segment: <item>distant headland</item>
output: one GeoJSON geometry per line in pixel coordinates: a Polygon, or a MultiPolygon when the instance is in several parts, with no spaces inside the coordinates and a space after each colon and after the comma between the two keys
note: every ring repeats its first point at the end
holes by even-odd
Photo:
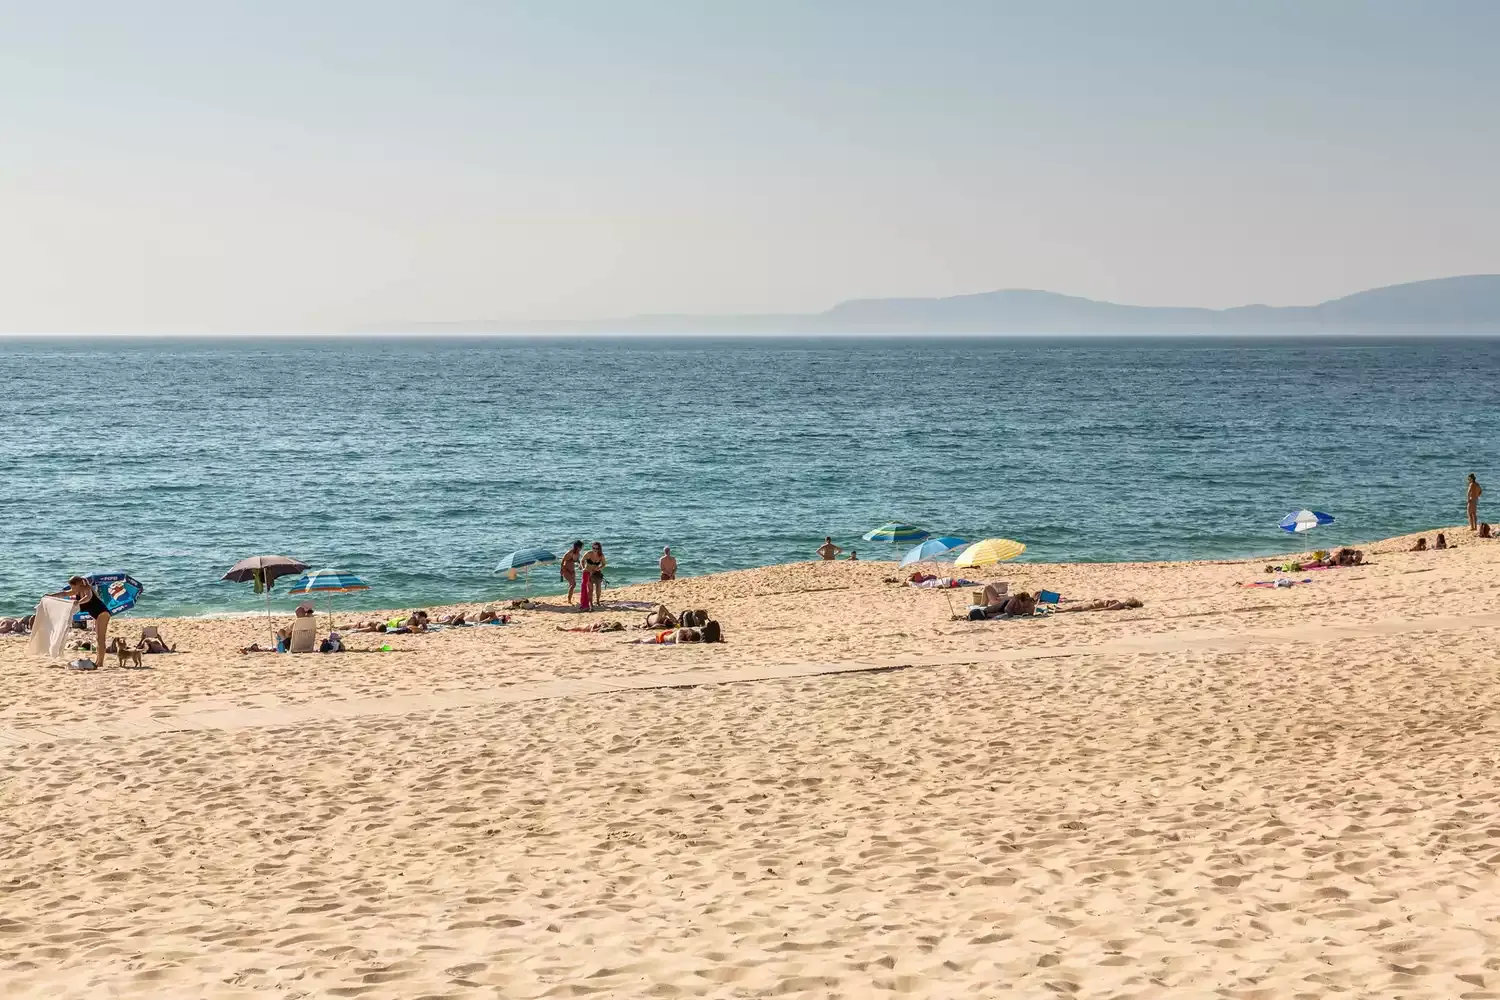
{"type": "Polygon", "coordinates": [[[723,315],[647,314],[610,320],[411,323],[398,328],[404,332],[486,333],[840,334],[1130,333],[1135,334],[1207,333],[1500,333],[1500,274],[1485,274],[1432,279],[1377,288],[1309,306],[1248,305],[1224,309],[1126,305],[1039,290],[1011,289],[940,298],[888,298],[849,300],[820,313],[723,315]]]}

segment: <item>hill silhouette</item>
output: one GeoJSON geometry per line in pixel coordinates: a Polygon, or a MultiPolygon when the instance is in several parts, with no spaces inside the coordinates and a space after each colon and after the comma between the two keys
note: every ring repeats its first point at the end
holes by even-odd
{"type": "Polygon", "coordinates": [[[685,333],[837,334],[842,333],[1315,333],[1386,332],[1419,333],[1500,332],[1500,275],[1469,275],[1427,280],[1377,288],[1310,306],[1249,305],[1224,309],[1124,305],[1046,291],[1015,289],[938,298],[886,298],[851,300],[815,314],[711,315],[641,315],[614,320],[590,321],[420,324],[406,329],[455,332],[685,333]]]}

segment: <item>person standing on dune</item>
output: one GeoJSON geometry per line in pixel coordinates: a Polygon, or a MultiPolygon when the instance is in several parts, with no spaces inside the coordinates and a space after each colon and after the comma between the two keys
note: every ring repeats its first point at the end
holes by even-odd
{"type": "Polygon", "coordinates": [[[1478,518],[1477,507],[1479,499],[1483,491],[1474,473],[1469,473],[1467,481],[1467,510],[1469,527],[1471,531],[1478,531],[1478,518]]]}

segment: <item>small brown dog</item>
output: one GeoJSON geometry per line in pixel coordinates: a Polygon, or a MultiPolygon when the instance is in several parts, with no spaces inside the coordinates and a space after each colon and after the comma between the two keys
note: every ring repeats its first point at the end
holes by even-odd
{"type": "Polygon", "coordinates": [[[116,646],[116,653],[119,667],[123,669],[128,663],[132,663],[134,668],[139,669],[143,667],[142,653],[141,649],[126,648],[125,644],[121,643],[116,646]]]}

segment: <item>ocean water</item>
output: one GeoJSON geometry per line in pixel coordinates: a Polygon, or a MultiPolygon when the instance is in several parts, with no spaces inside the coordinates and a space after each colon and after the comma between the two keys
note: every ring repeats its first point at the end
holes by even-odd
{"type": "MultiPolygon", "coordinates": [[[[1308,505],[1338,518],[1314,537],[1324,546],[1463,521],[1464,475],[1474,470],[1500,503],[1500,342],[1491,340],[913,339],[857,340],[456,340],[0,341],[0,535],[0,612],[22,612],[76,571],[124,567],[147,586],[140,613],[183,614],[252,610],[260,606],[248,587],[218,582],[226,567],[248,554],[275,552],[360,573],[374,589],[339,600],[339,607],[396,607],[514,595],[523,587],[493,574],[494,563],[517,546],[601,540],[609,560],[608,586],[653,577],[662,545],[671,544],[686,575],[808,558],[826,533],[866,558],[892,557],[892,547],[858,541],[860,533],[893,518],[968,537],[1009,536],[1028,543],[1027,561],[1231,558],[1297,547],[1275,524],[1288,511],[1308,505]]],[[[557,571],[541,566],[536,582],[551,587],[557,571]]]]}

